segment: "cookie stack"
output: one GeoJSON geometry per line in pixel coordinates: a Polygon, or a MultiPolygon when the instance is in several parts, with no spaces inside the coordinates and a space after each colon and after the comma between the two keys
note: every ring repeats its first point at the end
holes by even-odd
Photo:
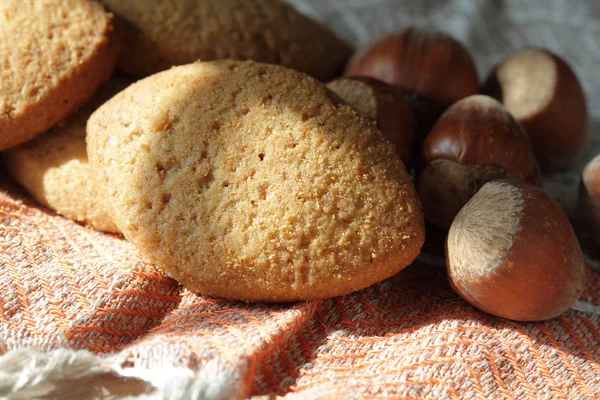
{"type": "Polygon", "coordinates": [[[391,145],[373,123],[362,117],[319,82],[339,75],[351,49],[323,27],[277,0],[138,1],[44,0],[4,0],[0,7],[0,145],[8,172],[42,204],[65,216],[106,232],[121,233],[168,275],[200,294],[254,301],[290,301],[331,297],[355,291],[395,274],[416,259],[424,240],[423,214],[410,177],[391,145]]]}

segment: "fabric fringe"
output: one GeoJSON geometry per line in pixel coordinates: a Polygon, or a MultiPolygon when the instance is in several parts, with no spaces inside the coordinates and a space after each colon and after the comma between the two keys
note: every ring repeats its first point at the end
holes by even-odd
{"type": "Polygon", "coordinates": [[[108,399],[134,399],[138,400],[159,399],[169,400],[191,398],[216,400],[244,398],[246,391],[235,371],[217,360],[209,360],[196,371],[179,367],[158,365],[148,368],[138,366],[122,368],[117,363],[109,364],[106,359],[84,350],[59,349],[48,352],[42,352],[34,348],[13,350],[0,357],[0,397],[10,400],[33,399],[92,399],[97,398],[108,399]]]}

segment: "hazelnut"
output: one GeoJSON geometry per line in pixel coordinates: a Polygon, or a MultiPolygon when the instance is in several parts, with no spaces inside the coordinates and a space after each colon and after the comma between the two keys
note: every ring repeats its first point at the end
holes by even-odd
{"type": "Polygon", "coordinates": [[[486,183],[460,211],[449,230],[446,246],[446,256],[450,284],[457,293],[470,304],[493,315],[520,321],[536,321],[550,319],[566,311],[580,296],[584,287],[584,261],[581,249],[569,220],[558,204],[538,187],[519,180],[502,180],[486,183]]]}
{"type": "Polygon", "coordinates": [[[341,78],[327,84],[328,88],[334,92],[357,111],[375,122],[384,135],[395,145],[397,152],[407,167],[411,165],[414,151],[416,122],[412,109],[398,90],[383,82],[372,78],[341,78]]]}
{"type": "Polygon", "coordinates": [[[579,187],[578,200],[578,208],[579,215],[585,223],[585,228],[592,237],[596,244],[600,246],[600,154],[589,162],[583,170],[579,187]]]}
{"type": "Polygon", "coordinates": [[[499,102],[487,96],[474,95],[455,103],[440,118],[426,138],[421,151],[418,169],[417,189],[421,199],[426,220],[439,227],[447,229],[458,212],[483,184],[494,179],[511,178],[526,180],[541,186],[539,168],[531,149],[526,134],[522,128],[499,102]]]}
{"type": "Polygon", "coordinates": [[[472,57],[462,44],[448,35],[434,31],[413,28],[409,28],[397,32],[391,33],[356,53],[351,59],[344,74],[348,76],[370,76],[392,84],[401,86],[413,90],[417,93],[427,96],[438,103],[444,109],[460,99],[479,92],[479,83],[476,69],[472,57]]]}
{"type": "Polygon", "coordinates": [[[533,150],[543,170],[554,170],[563,169],[571,165],[583,149],[587,136],[587,113],[585,97],[577,78],[572,70],[564,60],[546,50],[535,48],[525,48],[512,54],[497,66],[484,85],[483,92],[500,100],[519,123],[523,125],[530,138],[533,150]]]}

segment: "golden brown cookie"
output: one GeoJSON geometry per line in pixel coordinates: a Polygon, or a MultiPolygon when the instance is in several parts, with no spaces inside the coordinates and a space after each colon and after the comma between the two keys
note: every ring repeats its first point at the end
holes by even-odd
{"type": "Polygon", "coordinates": [[[42,204],[54,210],[68,218],[88,224],[98,230],[110,232],[118,232],[117,228],[108,214],[104,201],[89,166],[85,141],[87,120],[93,111],[114,95],[129,85],[130,81],[120,78],[114,77],[105,83],[85,106],[73,114],[66,120],[49,131],[23,144],[5,151],[3,155],[5,164],[10,175],[30,192],[32,196],[42,204]]]}
{"type": "Polygon", "coordinates": [[[331,79],[340,74],[351,51],[350,47],[322,25],[297,12],[290,6],[277,0],[102,0],[111,10],[125,21],[125,46],[118,65],[125,72],[142,77],[164,70],[174,65],[181,65],[200,60],[204,61],[222,59],[253,60],[276,64],[299,70],[324,81],[331,79]]]}
{"type": "Polygon", "coordinates": [[[15,146],[47,130],[65,118],[89,99],[101,83],[109,77],[114,68],[120,47],[121,37],[114,31],[112,15],[106,12],[101,4],[88,0],[1,0],[0,5],[0,151],[15,146]]]}
{"type": "Polygon", "coordinates": [[[137,82],[101,106],[88,120],[87,137],[89,160],[109,202],[114,221],[128,240],[172,277],[194,291],[220,297],[258,301],[287,301],[324,298],[349,293],[391,276],[416,259],[424,240],[424,224],[420,204],[409,175],[394,149],[374,125],[345,104],[324,85],[302,73],[278,66],[252,62],[217,61],[179,66],[137,82]]]}

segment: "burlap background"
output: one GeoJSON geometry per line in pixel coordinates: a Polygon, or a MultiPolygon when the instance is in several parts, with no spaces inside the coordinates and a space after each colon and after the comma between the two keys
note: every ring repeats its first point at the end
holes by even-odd
{"type": "MultiPolygon", "coordinates": [[[[449,289],[443,266],[418,262],[394,277],[355,294],[324,301],[281,305],[247,304],[197,296],[179,288],[174,281],[161,275],[126,242],[117,237],[96,232],[55,215],[37,204],[4,177],[0,182],[0,354],[0,395],[12,398],[211,398],[234,399],[255,396],[281,396],[293,399],[334,398],[600,398],[600,321],[596,304],[600,304],[600,281],[593,248],[586,248],[591,258],[586,291],[574,309],[559,318],[543,323],[517,323],[491,317],[467,305],[449,289]]],[[[436,27],[457,36],[473,52],[482,78],[500,58],[522,45],[533,44],[549,48],[571,61],[586,90],[591,111],[589,147],[573,170],[547,177],[547,189],[573,217],[578,175],[583,165],[599,151],[600,62],[600,1],[511,1],[293,0],[293,5],[327,24],[357,46],[392,30],[409,25],[436,27]]]]}

